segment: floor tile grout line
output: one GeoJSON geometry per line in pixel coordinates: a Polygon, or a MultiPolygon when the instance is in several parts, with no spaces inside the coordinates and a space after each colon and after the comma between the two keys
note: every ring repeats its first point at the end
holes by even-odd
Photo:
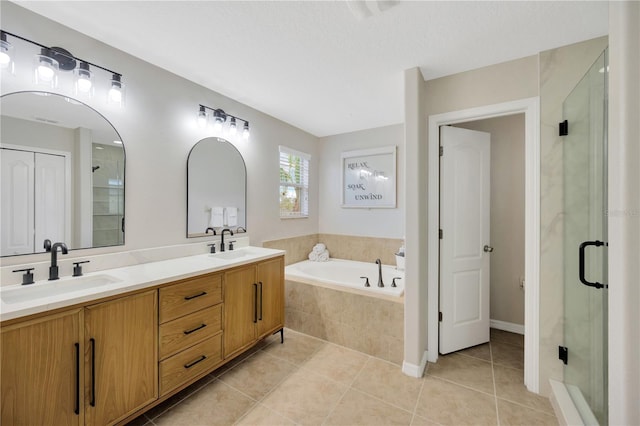
{"type": "Polygon", "coordinates": [[[414,420],[416,416],[417,407],[420,401],[421,396],[424,388],[426,379],[426,375],[423,375],[421,379],[422,381],[416,402],[414,406],[410,424],[413,424],[414,420]]]}
{"type": "Polygon", "coordinates": [[[466,389],[481,393],[488,396],[495,396],[492,393],[475,388],[446,378],[431,374],[428,375],[439,380],[462,387],[466,389]]]}
{"type": "MultiPolygon", "coordinates": [[[[212,377],[209,375],[207,375],[199,380],[205,379],[203,378],[208,377],[211,379],[198,388],[194,390],[184,397],[169,406],[153,417],[149,417],[148,413],[144,413],[145,417],[147,418],[155,424],[153,421],[168,412],[168,411],[181,404],[189,398],[194,394],[198,392],[208,385],[218,379],[216,377],[212,377]]],[[[193,385],[199,381],[197,381],[177,393],[179,393],[193,385]]],[[[164,402],[158,405],[162,405],[165,401],[162,401],[164,402]]]]}
{"type": "Polygon", "coordinates": [[[489,347],[491,358],[491,370],[492,374],[493,390],[494,404],[496,413],[496,417],[497,425],[500,426],[500,417],[498,407],[497,391],[496,386],[495,373],[494,369],[493,350],[491,343],[490,343],[489,347]]]}
{"type": "Polygon", "coordinates": [[[506,398],[498,397],[497,398],[497,399],[503,401],[511,403],[519,406],[525,408],[541,413],[551,416],[555,416],[555,413],[551,411],[547,411],[527,405],[521,402],[511,400],[506,398]]]}

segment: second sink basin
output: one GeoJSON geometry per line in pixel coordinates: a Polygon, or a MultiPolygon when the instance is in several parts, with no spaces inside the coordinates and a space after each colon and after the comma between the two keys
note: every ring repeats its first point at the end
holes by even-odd
{"type": "Polygon", "coordinates": [[[119,278],[105,274],[77,277],[71,277],[53,281],[40,281],[33,284],[13,286],[0,291],[0,297],[4,303],[9,304],[25,302],[31,300],[54,296],[92,288],[100,287],[122,281],[119,278]]]}

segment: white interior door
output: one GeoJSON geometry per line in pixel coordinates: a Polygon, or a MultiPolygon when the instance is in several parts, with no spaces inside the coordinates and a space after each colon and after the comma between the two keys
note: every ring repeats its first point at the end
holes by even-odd
{"type": "Polygon", "coordinates": [[[440,225],[443,234],[440,243],[440,304],[441,320],[439,330],[439,352],[445,354],[489,341],[490,325],[490,261],[489,257],[490,235],[490,134],[443,125],[440,129],[443,153],[440,163],[441,184],[440,193],[441,200],[440,225]]]}
{"type": "Polygon", "coordinates": [[[67,242],[69,237],[66,224],[66,217],[70,214],[67,210],[67,182],[65,160],[65,156],[35,153],[35,244],[39,250],[45,238],[55,242],[67,242]]]}
{"type": "Polygon", "coordinates": [[[34,249],[34,153],[2,148],[0,152],[1,180],[0,200],[1,210],[1,242],[0,255],[4,256],[33,253],[34,249]]]}

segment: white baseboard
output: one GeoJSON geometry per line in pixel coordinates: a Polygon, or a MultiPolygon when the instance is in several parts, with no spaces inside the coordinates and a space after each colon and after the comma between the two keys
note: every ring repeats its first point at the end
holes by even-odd
{"type": "Polygon", "coordinates": [[[405,374],[411,377],[419,378],[423,376],[427,364],[428,354],[426,350],[423,354],[421,361],[419,365],[412,364],[405,361],[403,362],[402,371],[405,374]]]}
{"type": "Polygon", "coordinates": [[[506,331],[523,335],[525,334],[525,330],[524,325],[517,324],[498,320],[490,319],[490,327],[500,330],[506,331]]]}

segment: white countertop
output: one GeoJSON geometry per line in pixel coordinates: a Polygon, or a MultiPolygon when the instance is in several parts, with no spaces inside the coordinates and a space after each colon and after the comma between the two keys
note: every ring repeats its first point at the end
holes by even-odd
{"type": "Polygon", "coordinates": [[[89,303],[94,300],[121,294],[203,274],[224,270],[233,267],[283,255],[285,251],[258,247],[249,246],[222,253],[197,255],[106,270],[84,274],[82,277],[65,277],[53,282],[45,280],[29,285],[13,285],[0,287],[0,322],[82,303],[89,303]],[[56,295],[55,288],[45,286],[58,286],[65,289],[56,295]],[[96,282],[102,280],[99,286],[91,285],[92,281],[96,282]],[[75,289],[74,283],[78,284],[75,289]]]}

